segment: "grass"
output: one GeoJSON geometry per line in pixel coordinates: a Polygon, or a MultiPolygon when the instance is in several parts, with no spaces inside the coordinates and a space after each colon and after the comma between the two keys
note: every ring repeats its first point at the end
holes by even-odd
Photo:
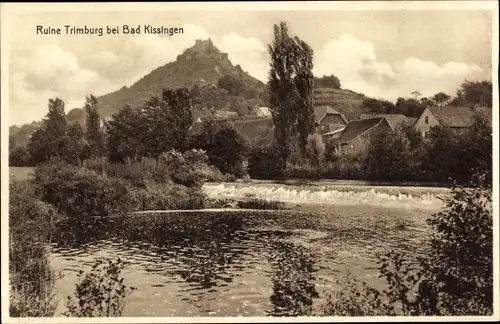
{"type": "Polygon", "coordinates": [[[17,180],[29,180],[33,178],[33,176],[34,168],[30,167],[9,167],[9,177],[10,181],[17,180]]]}

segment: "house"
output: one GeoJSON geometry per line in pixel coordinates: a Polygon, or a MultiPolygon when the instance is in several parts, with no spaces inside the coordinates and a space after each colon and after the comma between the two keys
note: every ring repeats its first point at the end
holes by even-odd
{"type": "Polygon", "coordinates": [[[370,118],[354,120],[348,123],[345,128],[341,133],[337,140],[337,150],[347,151],[358,154],[364,152],[368,146],[371,137],[377,133],[375,132],[386,130],[393,131],[394,129],[385,117],[376,117],[374,118],[370,118]]]}
{"type": "Polygon", "coordinates": [[[272,113],[270,108],[268,107],[262,107],[256,106],[254,110],[255,110],[255,114],[259,117],[263,117],[267,118],[272,117],[272,113]]]}
{"type": "Polygon", "coordinates": [[[317,131],[320,135],[325,136],[331,136],[340,130],[346,127],[348,123],[344,115],[336,110],[329,106],[319,106],[315,107],[314,106],[315,122],[317,126],[317,131]]]}
{"type": "Polygon", "coordinates": [[[421,133],[422,137],[425,138],[430,130],[432,128],[440,125],[440,123],[433,113],[429,108],[425,108],[413,125],[415,130],[421,133]]]}
{"type": "Polygon", "coordinates": [[[405,125],[410,126],[414,126],[417,120],[417,118],[412,117],[408,117],[403,114],[381,114],[369,113],[367,114],[361,114],[360,119],[365,119],[381,117],[385,118],[389,123],[393,129],[396,129],[400,127],[405,125]]]}
{"type": "Polygon", "coordinates": [[[492,108],[486,107],[463,107],[465,106],[457,107],[448,106],[443,108],[433,107],[428,111],[433,115],[429,119],[435,118],[439,126],[450,129],[453,131],[458,133],[463,132],[470,128],[473,124],[475,115],[481,115],[485,117],[488,123],[489,127],[492,127],[492,108]]]}

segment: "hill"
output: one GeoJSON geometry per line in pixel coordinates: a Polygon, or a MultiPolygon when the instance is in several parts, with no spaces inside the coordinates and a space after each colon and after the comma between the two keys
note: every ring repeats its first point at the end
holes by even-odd
{"type": "Polygon", "coordinates": [[[340,112],[344,114],[349,121],[357,118],[361,115],[362,111],[362,106],[363,100],[368,98],[362,94],[357,93],[350,90],[343,89],[327,88],[315,88],[314,91],[314,102],[315,106],[321,106],[328,105],[340,112]]]}
{"type": "MultiPolygon", "coordinates": [[[[260,96],[264,88],[264,84],[243,71],[239,65],[233,66],[228,57],[228,53],[223,53],[216,48],[210,39],[208,40],[197,40],[194,46],[187,49],[172,62],[158,68],[143,77],[130,87],[124,87],[117,91],[105,95],[98,98],[101,106],[101,116],[108,117],[115,113],[126,104],[130,104],[133,108],[141,105],[154,94],[159,94],[163,88],[170,88],[187,87],[191,89],[195,88],[196,93],[194,97],[199,96],[202,100],[206,97],[213,97],[223,99],[227,102],[235,101],[235,97],[245,100],[255,99],[260,96]],[[218,83],[224,77],[234,80],[244,88],[243,95],[237,93],[230,93],[225,89],[218,88],[218,83]]],[[[195,108],[202,110],[212,108],[201,105],[195,108]]],[[[219,109],[224,107],[216,107],[219,109]]]]}

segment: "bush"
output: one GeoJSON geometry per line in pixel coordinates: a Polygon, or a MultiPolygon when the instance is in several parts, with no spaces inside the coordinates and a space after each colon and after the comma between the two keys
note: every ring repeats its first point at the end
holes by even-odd
{"type": "Polygon", "coordinates": [[[68,311],[63,315],[74,317],[117,317],[121,316],[125,305],[125,298],[136,288],[127,286],[123,283],[124,279],[120,276],[124,266],[124,264],[119,257],[116,261],[99,259],[94,264],[90,272],[86,274],[81,270],[78,275],[81,281],[77,284],[73,298],[67,296],[67,303],[68,311]]]}
{"type": "Polygon", "coordinates": [[[104,216],[127,213],[131,208],[128,183],[121,179],[111,178],[105,175],[87,169],[74,167],[60,162],[59,163],[47,164],[40,166],[35,169],[35,180],[39,187],[41,199],[55,206],[59,212],[72,218],[81,219],[90,216],[104,216]]]}
{"type": "Polygon", "coordinates": [[[285,205],[283,202],[260,199],[251,198],[251,199],[244,201],[238,201],[237,205],[238,205],[239,208],[252,209],[276,210],[278,210],[285,209],[285,205]]]}
{"type": "Polygon", "coordinates": [[[140,188],[135,188],[130,191],[131,199],[131,203],[134,207],[134,211],[159,210],[171,210],[178,209],[182,210],[189,209],[204,209],[206,196],[200,190],[192,188],[188,188],[184,186],[176,184],[150,184],[146,189],[140,188]]]}
{"type": "Polygon", "coordinates": [[[201,150],[193,149],[182,153],[175,150],[172,150],[163,154],[160,158],[161,163],[165,163],[167,169],[170,170],[172,179],[175,183],[191,187],[200,187],[205,181],[216,182],[224,181],[224,177],[220,171],[215,167],[209,164],[209,159],[205,151],[201,150]]]}
{"type": "Polygon", "coordinates": [[[57,305],[54,288],[55,274],[49,263],[46,245],[50,240],[50,236],[54,223],[58,221],[60,217],[52,206],[40,201],[36,195],[33,184],[27,181],[9,183],[9,251],[10,295],[10,317],[50,317],[54,315],[57,305]]]}
{"type": "Polygon", "coordinates": [[[9,166],[16,167],[22,167],[31,166],[31,160],[30,155],[26,148],[24,147],[14,147],[16,148],[11,148],[9,154],[9,166]]]}
{"type": "Polygon", "coordinates": [[[280,165],[276,149],[274,145],[255,145],[252,149],[249,155],[248,168],[249,175],[253,178],[280,178],[284,176],[284,168],[280,165]]]}

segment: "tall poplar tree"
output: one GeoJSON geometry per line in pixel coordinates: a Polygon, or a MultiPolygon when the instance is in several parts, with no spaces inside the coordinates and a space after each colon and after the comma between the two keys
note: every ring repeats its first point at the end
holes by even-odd
{"type": "Polygon", "coordinates": [[[269,93],[269,102],[272,113],[277,150],[279,160],[278,164],[283,170],[286,166],[286,163],[290,154],[290,146],[296,122],[295,105],[297,101],[298,94],[295,87],[293,75],[294,71],[293,56],[293,39],[289,36],[287,24],[281,21],[280,25],[274,25],[274,39],[272,44],[268,45],[268,50],[271,58],[268,87],[269,93]]]}
{"type": "Polygon", "coordinates": [[[86,137],[89,148],[90,157],[96,157],[103,156],[105,152],[105,148],[103,132],[101,125],[101,121],[100,116],[98,110],[98,102],[96,97],[92,94],[86,97],[85,109],[86,113],[86,137]]]}

